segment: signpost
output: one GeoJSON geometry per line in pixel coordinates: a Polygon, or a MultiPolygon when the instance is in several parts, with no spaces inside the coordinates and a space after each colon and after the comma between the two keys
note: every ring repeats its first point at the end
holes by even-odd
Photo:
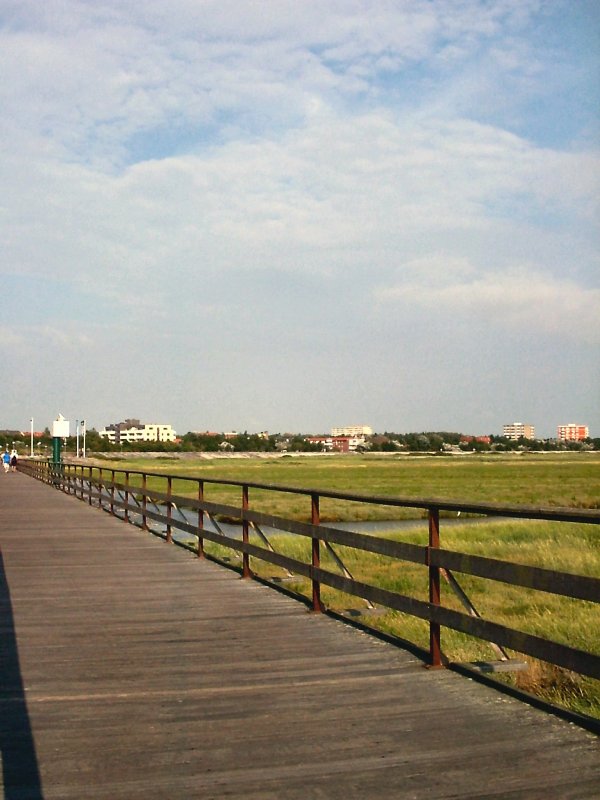
{"type": "Polygon", "coordinates": [[[53,421],[52,436],[52,445],[53,449],[52,454],[52,459],[55,464],[61,463],[61,440],[69,437],[69,421],[67,420],[59,413],[57,419],[53,421]]]}

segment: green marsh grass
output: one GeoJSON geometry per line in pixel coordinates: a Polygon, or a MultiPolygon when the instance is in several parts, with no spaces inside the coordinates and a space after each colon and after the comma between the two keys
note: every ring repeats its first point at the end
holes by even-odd
{"type": "MultiPolygon", "coordinates": [[[[446,499],[462,502],[482,502],[586,508],[600,508],[600,452],[567,453],[411,457],[393,455],[359,454],[285,458],[201,459],[171,460],[167,463],[141,457],[115,461],[103,460],[102,467],[159,472],[179,476],[225,479],[381,496],[446,499]]],[[[423,513],[418,509],[378,506],[324,498],[321,502],[321,521],[400,519],[420,517],[423,513]]],[[[292,494],[250,489],[250,502],[253,509],[300,520],[310,519],[310,498],[292,494]]],[[[240,505],[240,488],[205,483],[205,498],[213,502],[240,505]]],[[[193,482],[174,480],[173,493],[195,496],[197,490],[193,482]]],[[[148,478],[148,486],[165,492],[166,481],[160,478],[148,478]]],[[[131,482],[141,484],[141,478],[131,475],[131,482]]]]}

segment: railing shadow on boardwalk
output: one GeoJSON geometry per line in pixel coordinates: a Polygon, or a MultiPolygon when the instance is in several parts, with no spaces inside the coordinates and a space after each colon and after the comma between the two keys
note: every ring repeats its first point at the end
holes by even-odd
{"type": "Polygon", "coordinates": [[[0,756],[5,800],[43,800],[42,786],[20,666],[9,586],[7,581],[1,551],[0,554],[0,756]]]}

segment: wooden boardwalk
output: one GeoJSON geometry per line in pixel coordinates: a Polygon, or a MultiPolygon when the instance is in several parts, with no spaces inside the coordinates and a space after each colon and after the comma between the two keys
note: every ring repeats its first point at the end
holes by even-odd
{"type": "Polygon", "coordinates": [[[310,614],[301,604],[142,532],[20,473],[0,477],[0,754],[5,800],[68,798],[76,800],[187,800],[193,798],[253,798],[313,800],[328,798],[600,798],[600,746],[596,736],[449,671],[429,671],[411,655],[327,617],[310,614]]]}

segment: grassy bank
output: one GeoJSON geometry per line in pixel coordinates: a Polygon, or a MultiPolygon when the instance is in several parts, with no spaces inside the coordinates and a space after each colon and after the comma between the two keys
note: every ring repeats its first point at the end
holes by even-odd
{"type": "MultiPolygon", "coordinates": [[[[184,475],[226,479],[373,495],[436,498],[468,502],[478,501],[528,505],[600,508],[600,453],[534,454],[444,457],[356,455],[334,456],[225,459],[154,459],[140,458],[101,462],[123,469],[156,471],[177,476],[184,475]]],[[[321,508],[323,521],[408,518],[420,515],[418,510],[371,506],[324,499],[321,508]]],[[[309,518],[309,499],[287,494],[251,490],[251,505],[258,510],[304,520],[309,518]]],[[[206,484],[206,499],[239,504],[240,490],[206,484]]],[[[187,482],[175,481],[173,491],[178,494],[193,494],[195,490],[187,482]]],[[[161,481],[152,478],[150,485],[161,489],[161,481]]]]}

